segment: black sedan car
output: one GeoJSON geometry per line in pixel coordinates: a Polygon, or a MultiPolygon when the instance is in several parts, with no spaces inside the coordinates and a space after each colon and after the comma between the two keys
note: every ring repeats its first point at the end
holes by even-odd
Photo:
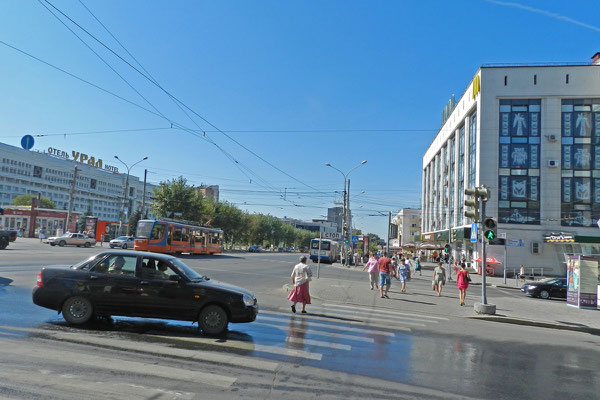
{"type": "Polygon", "coordinates": [[[199,327],[205,334],[218,335],[226,330],[229,322],[238,323],[255,321],[258,311],[258,304],[253,294],[242,288],[214,281],[197,273],[177,258],[167,255],[153,253],[121,250],[103,252],[70,267],[44,267],[37,277],[37,285],[32,292],[33,302],[37,305],[62,312],[66,321],[73,324],[84,324],[94,316],[126,316],[168,319],[198,322],[199,327]]]}
{"type": "Polygon", "coordinates": [[[567,278],[550,278],[539,281],[536,281],[524,284],[521,288],[522,292],[533,297],[539,297],[543,299],[548,299],[552,297],[559,298],[567,298],[567,278]]]}

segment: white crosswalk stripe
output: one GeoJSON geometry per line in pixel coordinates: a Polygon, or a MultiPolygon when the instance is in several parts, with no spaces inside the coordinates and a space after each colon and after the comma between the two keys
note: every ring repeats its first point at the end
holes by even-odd
{"type": "Polygon", "coordinates": [[[299,337],[289,336],[286,338],[286,342],[291,343],[295,343],[305,345],[310,345],[320,347],[324,347],[341,350],[350,350],[353,348],[349,345],[328,342],[317,340],[301,338],[299,337]]]}
{"type": "Polygon", "coordinates": [[[449,319],[445,317],[432,316],[428,315],[420,314],[409,313],[401,311],[390,310],[386,309],[381,309],[352,306],[350,305],[330,303],[323,304],[323,307],[340,308],[345,309],[358,310],[365,311],[374,312],[378,314],[391,315],[399,315],[409,317],[414,317],[420,320],[427,319],[431,320],[444,321],[448,321],[449,319]]]}
{"type": "MultiPolygon", "coordinates": [[[[307,315],[306,319],[310,321],[310,325],[315,327],[342,330],[345,332],[354,332],[358,334],[369,335],[389,336],[391,337],[395,336],[395,333],[387,331],[378,331],[360,328],[350,327],[346,325],[341,325],[349,323],[345,321],[337,321],[330,323],[324,323],[314,322],[314,320],[327,321],[331,322],[332,318],[327,318],[311,315],[309,318],[307,315]]],[[[276,315],[290,318],[290,312],[285,313],[266,310],[261,310],[258,319],[260,321],[262,320],[279,322],[282,318],[274,317],[270,317],[267,315],[276,315]]],[[[294,316],[297,318],[306,318],[303,316],[294,316]]]]}
{"type": "MultiPolygon", "coordinates": [[[[334,332],[329,332],[321,330],[300,328],[301,327],[288,327],[256,321],[254,324],[273,328],[288,332],[289,333],[310,333],[315,335],[320,336],[330,337],[334,339],[344,339],[352,341],[357,341],[362,342],[373,343],[375,339],[371,338],[334,332]]],[[[315,326],[314,322],[309,324],[312,326],[315,326]]],[[[266,318],[260,318],[261,320],[266,318]]]]}
{"type": "MultiPolygon", "coordinates": [[[[413,319],[407,319],[400,316],[386,315],[371,311],[359,310],[358,309],[350,311],[346,310],[335,309],[327,307],[311,306],[311,312],[318,312],[333,316],[348,317],[350,314],[353,318],[362,319],[366,322],[376,321],[379,324],[384,325],[389,323],[393,325],[419,327],[425,327],[426,325],[422,322],[417,322],[413,319]]],[[[436,323],[438,321],[427,321],[436,323]]]]}

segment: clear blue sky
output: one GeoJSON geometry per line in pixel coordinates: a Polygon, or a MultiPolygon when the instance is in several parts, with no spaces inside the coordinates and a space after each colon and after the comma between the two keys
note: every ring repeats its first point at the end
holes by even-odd
{"type": "MultiPolygon", "coordinates": [[[[387,219],[387,211],[420,206],[422,156],[440,126],[440,112],[451,95],[460,96],[481,64],[492,62],[586,62],[600,47],[600,6],[597,0],[572,2],[560,1],[347,1],[97,1],[82,1],[163,87],[212,124],[274,166],[270,166],[196,116],[193,123],[165,94],[64,18],[72,28],[155,107],[170,120],[189,129],[206,131],[206,137],[224,150],[182,129],[171,129],[78,135],[68,133],[145,128],[170,128],[170,122],[68,76],[0,44],[0,141],[18,146],[23,134],[62,134],[36,138],[36,149],[56,148],[83,152],[110,161],[115,154],[129,163],[148,155],[149,159],[133,169],[132,174],[143,177],[143,167],[150,169],[149,180],[154,183],[182,175],[192,184],[219,184],[222,198],[250,211],[304,219],[321,218],[342,189],[342,175],[324,165],[327,161],[345,172],[366,159],[368,163],[351,173],[351,202],[357,228],[385,236],[387,219]],[[286,202],[280,196],[286,190],[286,202]]],[[[0,40],[25,51],[151,110],[150,106],[74,36],[37,1],[6,0],[0,3],[0,40]]],[[[138,66],[77,0],[50,0],[54,5],[127,60],[138,66]]]]}

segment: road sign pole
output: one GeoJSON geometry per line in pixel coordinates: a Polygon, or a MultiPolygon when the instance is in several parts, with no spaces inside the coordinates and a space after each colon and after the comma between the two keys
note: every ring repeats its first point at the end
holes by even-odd
{"type": "Polygon", "coordinates": [[[320,274],[321,255],[321,251],[322,237],[322,232],[320,228],[319,244],[318,253],[317,260],[318,258],[317,273],[317,279],[319,278],[320,274]]]}
{"type": "MultiPolygon", "coordinates": [[[[482,298],[481,302],[485,305],[487,304],[486,289],[486,239],[484,235],[484,229],[481,229],[482,245],[482,253],[481,257],[482,261],[482,267],[481,271],[482,275],[482,298]]],[[[487,201],[483,201],[480,197],[481,221],[485,220],[486,210],[486,205],[487,201]]]]}

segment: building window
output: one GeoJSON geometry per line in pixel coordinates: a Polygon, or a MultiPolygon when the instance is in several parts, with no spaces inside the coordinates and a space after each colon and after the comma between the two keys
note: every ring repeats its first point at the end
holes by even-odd
{"type": "Polygon", "coordinates": [[[448,179],[449,185],[448,194],[448,204],[450,227],[454,226],[454,198],[455,184],[454,180],[455,176],[455,165],[456,167],[455,158],[455,138],[454,136],[449,139],[449,166],[448,179]]]}
{"type": "Polygon", "coordinates": [[[457,221],[457,225],[460,226],[463,224],[464,218],[464,174],[465,152],[465,129],[464,124],[459,130],[459,141],[458,145],[459,151],[458,179],[458,200],[457,221]]]}
{"type": "Polygon", "coordinates": [[[477,116],[474,112],[469,118],[469,159],[468,182],[468,188],[474,188],[476,184],[475,180],[476,176],[476,160],[477,120],[477,116]]]}
{"type": "Polygon", "coordinates": [[[561,199],[561,224],[565,226],[594,226],[600,215],[600,99],[582,99],[570,100],[562,100],[561,113],[562,170],[561,199]]]}
{"type": "Polygon", "coordinates": [[[503,223],[526,224],[540,224],[540,156],[541,100],[500,100],[499,165],[499,184],[498,197],[499,221],[503,223]]]}

